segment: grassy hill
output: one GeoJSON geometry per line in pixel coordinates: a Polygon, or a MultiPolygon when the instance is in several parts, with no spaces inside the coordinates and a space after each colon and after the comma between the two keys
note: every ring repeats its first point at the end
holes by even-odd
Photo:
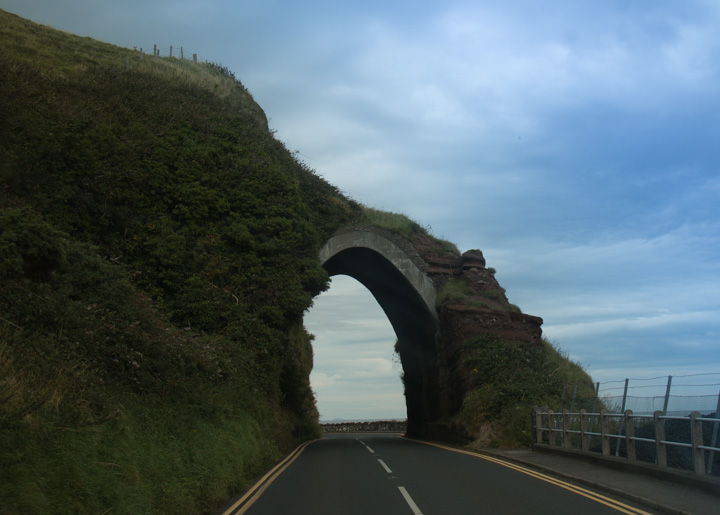
{"type": "Polygon", "coordinates": [[[358,216],[361,208],[297,161],[269,131],[265,115],[233,73],[220,65],[142,56],[138,52],[53,30],[0,11],[0,443],[0,511],[11,513],[101,513],[111,507],[113,513],[200,513],[212,510],[299,441],[318,434],[317,412],[308,379],[313,350],[301,320],[313,297],[327,287],[327,275],[317,260],[317,249],[337,227],[358,216]]]}

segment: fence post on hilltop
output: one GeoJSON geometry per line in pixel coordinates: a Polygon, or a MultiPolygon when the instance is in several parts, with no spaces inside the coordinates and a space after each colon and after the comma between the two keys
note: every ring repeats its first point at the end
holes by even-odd
{"type": "Polygon", "coordinates": [[[603,456],[607,456],[610,454],[609,423],[609,418],[607,414],[606,410],[601,410],[600,414],[601,436],[601,442],[602,452],[603,456]]]}
{"type": "Polygon", "coordinates": [[[693,411],[690,415],[690,439],[692,447],[692,454],[695,474],[700,475],[705,475],[704,450],[699,448],[703,443],[702,421],[696,420],[702,416],[699,411],[693,411]]]}
{"type": "Polygon", "coordinates": [[[180,48],[180,53],[181,59],[184,59],[184,53],[182,45],[180,48]]]}
{"type": "MultiPolygon", "coordinates": [[[[711,440],[710,447],[717,447],[718,426],[720,425],[720,422],[713,422],[713,430],[711,440]]],[[[711,475],[714,462],[715,451],[709,451],[709,458],[707,464],[707,474],[711,475]]],[[[716,410],[713,418],[720,419],[720,391],[718,394],[718,400],[716,410]]]]}
{"type": "Polygon", "coordinates": [[[662,416],[662,411],[656,410],[653,415],[654,416],[655,434],[656,456],[656,464],[660,467],[667,468],[667,459],[665,439],[665,420],[661,418],[662,416]]]}
{"type": "Polygon", "coordinates": [[[170,47],[170,52],[169,57],[172,58],[173,56],[173,48],[171,44],[170,47]]]}
{"type": "Polygon", "coordinates": [[[581,442],[581,451],[585,453],[585,452],[589,452],[589,441],[590,435],[588,435],[588,418],[587,413],[585,409],[580,409],[580,420],[581,442]]]}
{"type": "Polygon", "coordinates": [[[563,425],[562,429],[563,433],[563,449],[570,449],[572,445],[571,446],[570,431],[570,417],[568,409],[564,409],[562,415],[563,425]]]}
{"type": "Polygon", "coordinates": [[[193,55],[193,61],[196,65],[197,63],[197,55],[195,52],[193,55]]]}
{"type": "Polygon", "coordinates": [[[140,60],[143,60],[144,54],[142,46],[140,49],[140,60]]]}
{"type": "Polygon", "coordinates": [[[157,44],[154,44],[154,48],[153,53],[154,57],[157,57],[158,52],[157,49],[157,44]]]}
{"type": "Polygon", "coordinates": [[[663,415],[667,415],[670,394],[672,381],[672,375],[669,375],[668,378],[665,396],[664,401],[663,411],[663,415]]]}
{"type": "MultiPolygon", "coordinates": [[[[626,406],[627,395],[629,382],[629,378],[626,378],[625,383],[623,398],[620,413],[624,413],[626,406]]],[[[624,418],[620,418],[620,425],[618,431],[618,436],[622,436],[623,430],[623,426],[624,418]]],[[[616,443],[615,456],[619,456],[620,438],[618,438],[616,443]]]]}
{"type": "Polygon", "coordinates": [[[636,461],[636,450],[634,436],[635,438],[635,425],[632,410],[627,410],[624,412],[625,426],[625,435],[627,460],[632,461],[636,461]]]}

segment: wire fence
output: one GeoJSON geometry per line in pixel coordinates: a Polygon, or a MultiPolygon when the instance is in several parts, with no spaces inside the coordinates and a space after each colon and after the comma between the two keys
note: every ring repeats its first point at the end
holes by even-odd
{"type": "MultiPolygon", "coordinates": [[[[717,414],[720,409],[720,373],[704,373],[675,376],[661,376],[649,378],[628,378],[621,380],[596,383],[592,406],[582,406],[593,411],[601,405],[610,412],[622,413],[629,408],[634,414],[651,416],[655,411],[662,411],[664,415],[686,416],[694,410],[704,414],[717,414]]],[[[577,386],[563,390],[560,412],[565,408],[573,411],[577,403],[577,386]]]]}
{"type": "Polygon", "coordinates": [[[142,47],[134,46],[133,50],[141,60],[147,57],[164,58],[176,58],[186,60],[190,60],[196,63],[202,63],[207,61],[195,52],[190,51],[182,46],[175,46],[171,45],[162,49],[156,44],[147,46],[142,47]]]}

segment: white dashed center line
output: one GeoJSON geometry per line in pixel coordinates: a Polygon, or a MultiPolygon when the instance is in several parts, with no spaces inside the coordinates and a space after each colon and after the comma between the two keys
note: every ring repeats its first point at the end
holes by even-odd
{"type": "Polygon", "coordinates": [[[403,496],[407,503],[411,509],[414,515],[423,515],[419,508],[408,493],[404,487],[400,486],[398,488],[400,492],[403,496]]]}
{"type": "Polygon", "coordinates": [[[392,473],[391,469],[387,466],[387,465],[382,459],[378,459],[378,461],[387,473],[392,473]]]}
{"type": "MultiPolygon", "coordinates": [[[[413,515],[423,515],[419,508],[405,488],[402,486],[397,487],[413,513],[413,515]]],[[[377,459],[378,462],[388,474],[392,474],[392,471],[382,459],[378,458],[377,459]]],[[[375,451],[370,447],[363,441],[359,439],[357,439],[362,445],[366,447],[371,454],[375,455],[375,451]]],[[[392,477],[394,479],[398,479],[393,477],[392,477]]]]}

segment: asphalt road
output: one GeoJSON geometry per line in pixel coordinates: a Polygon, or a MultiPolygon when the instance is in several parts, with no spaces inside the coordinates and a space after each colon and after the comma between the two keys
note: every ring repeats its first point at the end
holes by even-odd
{"type": "Polygon", "coordinates": [[[639,514],[649,513],[602,495],[509,463],[502,463],[498,460],[405,439],[393,434],[369,433],[365,434],[330,434],[300,449],[272,471],[242,498],[226,511],[225,515],[246,513],[250,515],[306,514],[321,515],[412,515],[512,514],[593,515],[617,513],[639,514]]]}

